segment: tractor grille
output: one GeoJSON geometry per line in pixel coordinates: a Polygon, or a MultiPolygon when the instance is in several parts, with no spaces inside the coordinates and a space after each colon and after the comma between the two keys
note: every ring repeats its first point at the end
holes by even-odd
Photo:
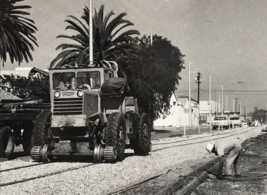
{"type": "Polygon", "coordinates": [[[64,98],[60,99],[54,99],[54,103],[53,114],[56,115],[73,115],[82,114],[82,98],[64,98]]]}

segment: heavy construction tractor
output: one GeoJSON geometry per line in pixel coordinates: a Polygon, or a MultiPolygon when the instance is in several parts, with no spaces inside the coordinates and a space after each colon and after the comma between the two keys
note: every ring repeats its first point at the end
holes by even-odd
{"type": "Polygon", "coordinates": [[[151,124],[146,113],[139,113],[136,98],[126,95],[126,79],[116,77],[116,72],[113,68],[99,67],[88,67],[84,68],[74,67],[70,68],[62,68],[49,70],[51,104],[51,112],[41,112],[36,119],[33,130],[31,156],[33,160],[44,162],[49,162],[58,156],[69,155],[93,156],[95,162],[114,162],[123,160],[125,148],[128,147],[133,149],[135,154],[140,155],[148,155],[151,149],[151,124]]]}

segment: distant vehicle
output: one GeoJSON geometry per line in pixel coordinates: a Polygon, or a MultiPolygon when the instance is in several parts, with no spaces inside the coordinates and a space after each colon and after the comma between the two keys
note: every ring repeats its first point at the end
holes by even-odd
{"type": "Polygon", "coordinates": [[[213,129],[214,130],[218,128],[220,128],[224,129],[224,128],[228,129],[229,127],[229,121],[227,117],[225,116],[215,116],[213,120],[212,122],[211,120],[211,125],[213,129]]]}
{"type": "Polygon", "coordinates": [[[247,122],[242,120],[241,124],[242,122],[242,127],[248,127],[248,126],[247,122]]]}
{"type": "Polygon", "coordinates": [[[252,125],[252,120],[247,120],[247,125],[250,126],[252,125]]]}
{"type": "Polygon", "coordinates": [[[241,117],[237,116],[231,116],[229,119],[229,123],[231,128],[237,127],[241,127],[242,125],[241,117]]]}

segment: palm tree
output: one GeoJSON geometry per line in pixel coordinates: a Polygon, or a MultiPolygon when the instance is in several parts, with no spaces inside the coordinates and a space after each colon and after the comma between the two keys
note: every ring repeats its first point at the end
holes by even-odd
{"type": "Polygon", "coordinates": [[[33,44],[38,46],[36,38],[33,34],[38,30],[34,25],[34,21],[24,16],[31,14],[22,10],[31,8],[30,6],[24,5],[20,5],[16,6],[15,3],[23,1],[24,0],[1,0],[0,13],[0,57],[5,63],[7,59],[7,53],[12,63],[16,61],[20,64],[24,60],[29,63],[29,60],[33,60],[31,53],[34,49],[33,44]]]}
{"type": "MultiPolygon", "coordinates": [[[[123,19],[126,13],[122,13],[118,15],[118,16],[111,20],[111,16],[115,15],[113,11],[109,12],[104,18],[104,5],[102,5],[97,13],[96,9],[93,19],[93,46],[94,62],[95,66],[105,66],[104,60],[112,60],[117,62],[121,60],[127,56],[134,55],[133,49],[138,49],[138,44],[132,43],[131,39],[132,39],[131,35],[139,35],[139,31],[135,30],[125,30],[126,27],[134,25],[133,23],[127,20],[123,19]]],[[[89,11],[88,7],[84,7],[84,12],[80,20],[73,16],[69,16],[70,19],[64,21],[68,23],[67,29],[76,31],[78,34],[70,36],[66,35],[60,35],[56,38],[66,38],[75,43],[64,43],[58,46],[55,50],[63,49],[51,63],[50,68],[54,68],[64,66],[65,64],[69,64],[74,65],[74,64],[85,65],[89,65],[89,11]]]]}

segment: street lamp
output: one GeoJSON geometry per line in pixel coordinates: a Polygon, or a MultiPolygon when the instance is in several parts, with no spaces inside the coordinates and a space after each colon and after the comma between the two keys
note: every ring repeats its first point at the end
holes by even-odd
{"type": "Polygon", "coordinates": [[[191,64],[190,66],[190,60],[189,62],[189,73],[188,71],[189,77],[189,87],[188,85],[189,89],[189,107],[188,105],[189,111],[189,127],[191,127],[191,92],[190,77],[190,73],[191,69],[190,71],[191,64]]]}

